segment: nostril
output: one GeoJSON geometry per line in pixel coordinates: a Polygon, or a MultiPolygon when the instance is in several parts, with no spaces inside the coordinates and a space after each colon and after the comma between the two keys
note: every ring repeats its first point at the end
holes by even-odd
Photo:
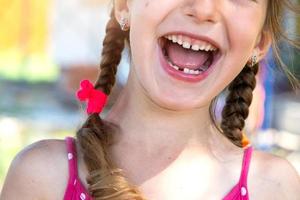
{"type": "Polygon", "coordinates": [[[192,14],[187,14],[188,17],[192,17],[193,19],[194,15],[192,14]]]}
{"type": "Polygon", "coordinates": [[[186,16],[191,17],[195,17],[195,9],[194,11],[193,6],[191,3],[190,5],[186,5],[182,7],[183,14],[186,16]]]}

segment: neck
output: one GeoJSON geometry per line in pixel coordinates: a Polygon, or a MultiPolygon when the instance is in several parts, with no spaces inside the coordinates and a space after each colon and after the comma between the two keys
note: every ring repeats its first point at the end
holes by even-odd
{"type": "Polygon", "coordinates": [[[191,158],[201,160],[211,160],[224,163],[240,154],[236,147],[217,131],[213,125],[209,113],[209,105],[196,109],[176,111],[167,109],[157,104],[151,100],[141,88],[136,88],[140,85],[131,83],[131,79],[122,91],[114,105],[106,117],[105,120],[114,124],[118,129],[114,136],[114,144],[110,150],[111,155],[113,160],[117,166],[124,170],[130,179],[138,185],[161,171],[175,161],[180,157],[191,158]]]}
{"type": "Polygon", "coordinates": [[[159,150],[163,148],[172,151],[181,151],[190,147],[196,147],[201,151],[205,152],[210,151],[212,137],[216,135],[216,130],[213,125],[209,113],[209,105],[200,108],[181,111],[167,109],[157,104],[150,99],[143,90],[142,88],[137,88],[139,85],[130,80],[123,90],[118,99],[108,114],[106,120],[118,126],[120,133],[119,141],[134,146],[138,145],[144,153],[151,154],[155,154],[159,150]]]}

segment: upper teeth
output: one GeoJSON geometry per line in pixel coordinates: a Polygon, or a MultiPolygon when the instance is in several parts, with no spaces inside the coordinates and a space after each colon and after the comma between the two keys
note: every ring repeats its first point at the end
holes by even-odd
{"type": "Polygon", "coordinates": [[[169,35],[165,36],[165,38],[171,41],[180,45],[184,48],[189,49],[191,49],[195,51],[200,51],[198,50],[207,51],[216,51],[217,49],[216,47],[209,43],[205,41],[197,40],[192,40],[192,39],[185,36],[179,35],[169,35]]]}

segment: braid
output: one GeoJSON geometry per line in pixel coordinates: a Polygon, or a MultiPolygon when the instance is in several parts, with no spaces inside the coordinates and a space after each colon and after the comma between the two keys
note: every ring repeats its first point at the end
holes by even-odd
{"type": "Polygon", "coordinates": [[[242,131],[245,125],[245,120],[248,116],[249,112],[249,107],[252,101],[253,94],[252,93],[256,85],[256,81],[255,76],[258,71],[259,64],[257,64],[252,67],[246,65],[240,73],[231,83],[228,88],[229,93],[226,99],[226,103],[223,109],[222,113],[222,117],[221,128],[223,131],[222,133],[236,145],[242,148],[242,131]]]}
{"type": "MultiPolygon", "coordinates": [[[[81,150],[83,154],[83,158],[88,170],[89,174],[87,178],[87,182],[89,185],[88,191],[95,200],[141,200],[143,199],[137,188],[129,184],[126,180],[121,170],[116,168],[113,164],[108,153],[108,148],[112,141],[112,133],[108,124],[101,120],[99,114],[90,114],[82,127],[82,128],[77,131],[76,135],[81,150]]],[[[102,56],[100,66],[101,68],[98,79],[95,84],[94,88],[101,90],[106,94],[109,95],[114,84],[116,72],[121,59],[121,55],[125,45],[125,40],[128,39],[128,33],[123,32],[120,28],[118,23],[114,16],[113,10],[111,13],[111,17],[106,27],[106,35],[103,44],[102,56]]]]}
{"type": "Polygon", "coordinates": [[[106,29],[106,37],[105,37],[103,42],[102,59],[100,65],[101,70],[99,76],[98,80],[96,81],[95,88],[97,89],[101,89],[105,94],[109,95],[112,88],[115,83],[115,78],[117,71],[117,67],[119,64],[121,60],[121,55],[125,45],[125,41],[128,37],[128,33],[125,32],[121,30],[119,24],[115,18],[114,16],[114,12],[111,12],[111,18],[107,24],[106,29]]]}

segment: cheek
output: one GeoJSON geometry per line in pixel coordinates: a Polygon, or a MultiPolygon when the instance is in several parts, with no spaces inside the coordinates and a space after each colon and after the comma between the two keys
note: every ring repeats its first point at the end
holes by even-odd
{"type": "Polygon", "coordinates": [[[235,9],[230,12],[227,12],[226,15],[227,30],[229,35],[232,47],[236,48],[243,49],[243,51],[247,51],[251,50],[255,47],[257,38],[262,30],[265,18],[265,11],[263,7],[259,8],[261,9],[256,8],[250,9],[235,9]]]}
{"type": "Polygon", "coordinates": [[[230,50],[229,53],[231,58],[232,56],[232,62],[234,62],[233,66],[237,66],[244,67],[248,60],[251,56],[256,45],[257,39],[261,31],[262,27],[262,25],[260,26],[257,22],[261,20],[259,17],[247,14],[240,13],[239,18],[241,20],[228,20],[227,24],[228,30],[227,28],[228,34],[228,38],[230,46],[230,50]]]}
{"type": "Polygon", "coordinates": [[[162,20],[166,14],[167,13],[172,9],[172,5],[175,5],[176,0],[162,0],[164,1],[158,0],[136,0],[131,4],[130,9],[131,20],[145,24],[156,22],[156,23],[162,20]],[[142,20],[144,19],[148,20],[146,21],[142,20]]]}
{"type": "Polygon", "coordinates": [[[143,52],[149,52],[149,47],[154,40],[155,40],[155,36],[156,28],[160,22],[162,13],[156,12],[155,16],[153,13],[153,9],[159,4],[157,0],[137,0],[132,2],[132,6],[130,8],[130,38],[133,56],[138,57],[143,56],[140,54],[146,54],[143,52]]]}
{"type": "Polygon", "coordinates": [[[154,33],[158,33],[158,27],[169,17],[170,13],[173,13],[176,9],[180,8],[182,4],[184,4],[186,0],[134,0],[131,5],[129,10],[130,14],[130,18],[131,24],[132,27],[136,26],[140,26],[144,28],[146,28],[140,31],[145,31],[149,29],[153,29],[154,33]]]}
{"type": "Polygon", "coordinates": [[[138,73],[138,75],[144,79],[147,79],[152,72],[153,66],[153,61],[155,58],[156,46],[158,43],[158,36],[157,31],[159,26],[162,22],[164,18],[172,7],[172,3],[176,2],[176,0],[163,0],[165,1],[157,0],[136,0],[131,3],[130,9],[130,21],[131,25],[130,32],[130,43],[132,55],[132,59],[135,69],[138,73]]]}
{"type": "Polygon", "coordinates": [[[226,12],[231,14],[230,15],[226,15],[225,20],[226,34],[229,44],[228,48],[225,53],[225,58],[223,63],[218,75],[223,82],[218,82],[220,85],[216,85],[219,90],[223,89],[225,85],[228,85],[241,71],[245,66],[247,62],[251,56],[255,47],[257,38],[261,30],[262,25],[258,24],[257,22],[263,19],[257,15],[252,14],[244,12],[236,12],[226,12]],[[240,20],[232,20],[237,18],[240,20]]]}

